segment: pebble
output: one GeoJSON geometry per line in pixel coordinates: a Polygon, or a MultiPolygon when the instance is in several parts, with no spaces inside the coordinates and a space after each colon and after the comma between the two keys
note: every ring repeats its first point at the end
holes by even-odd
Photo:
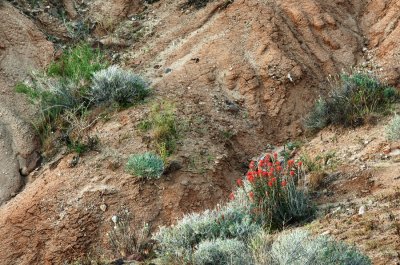
{"type": "Polygon", "coordinates": [[[107,205],[105,204],[101,204],[100,207],[100,208],[104,213],[107,209],[107,205]]]}
{"type": "Polygon", "coordinates": [[[360,215],[364,215],[366,210],[366,209],[364,205],[362,205],[359,209],[358,214],[360,215]]]}

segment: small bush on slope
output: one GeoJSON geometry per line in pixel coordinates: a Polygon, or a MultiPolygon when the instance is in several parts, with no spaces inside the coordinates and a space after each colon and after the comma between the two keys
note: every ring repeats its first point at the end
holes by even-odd
{"type": "Polygon", "coordinates": [[[384,113],[392,103],[398,100],[398,94],[394,88],[385,85],[372,76],[362,73],[358,73],[351,75],[342,75],[339,87],[332,91],[330,96],[325,99],[319,99],[311,112],[305,120],[304,125],[307,129],[317,131],[331,124],[335,125],[352,126],[361,125],[369,115],[376,113],[384,113]]]}
{"type": "Polygon", "coordinates": [[[246,247],[245,243],[236,239],[218,239],[214,240],[209,240],[203,241],[199,244],[194,252],[193,257],[193,264],[196,265],[228,265],[232,264],[243,265],[248,265],[252,264],[251,259],[248,248],[246,247]]]}
{"type": "Polygon", "coordinates": [[[251,245],[254,260],[254,264],[259,265],[263,264],[280,265],[302,265],[306,264],[319,265],[331,264],[352,265],[371,265],[370,259],[355,248],[342,242],[338,242],[326,236],[321,236],[313,237],[306,231],[301,229],[297,229],[292,231],[288,231],[281,234],[275,240],[269,235],[262,233],[254,238],[251,245]]]}
{"type": "Polygon", "coordinates": [[[387,139],[393,141],[400,140],[400,115],[395,115],[392,120],[386,128],[386,131],[387,139]]]}
{"type": "Polygon", "coordinates": [[[248,200],[244,196],[242,201],[238,199],[220,208],[212,210],[208,210],[200,214],[196,213],[185,215],[175,226],[169,227],[161,227],[158,233],[154,235],[154,239],[158,242],[158,254],[166,264],[191,264],[195,250],[196,250],[201,242],[219,239],[234,239],[246,241],[249,236],[258,231],[262,226],[253,220],[250,212],[250,208],[244,203],[248,200]]]}
{"type": "Polygon", "coordinates": [[[150,153],[145,153],[143,154],[136,154],[131,156],[128,161],[126,165],[126,171],[131,174],[139,178],[154,179],[159,178],[162,174],[164,170],[164,164],[162,158],[154,154],[150,153]]]}
{"type": "Polygon", "coordinates": [[[89,91],[90,99],[94,101],[95,104],[114,103],[118,104],[120,106],[125,107],[144,99],[149,93],[148,84],[140,77],[134,74],[119,68],[116,66],[111,66],[108,68],[97,72],[93,75],[92,84],[89,91]]]}
{"type": "MultiPolygon", "coordinates": [[[[309,198],[305,188],[304,177],[304,172],[302,168],[302,162],[295,163],[293,160],[285,161],[284,159],[279,160],[277,152],[272,155],[267,154],[262,158],[256,161],[250,162],[249,170],[246,177],[249,185],[245,186],[242,179],[237,180],[238,187],[247,192],[253,209],[254,214],[258,216],[263,224],[271,229],[280,229],[288,225],[306,220],[313,216],[314,210],[313,204],[309,198]]],[[[234,197],[235,193],[230,195],[234,197]]]]}

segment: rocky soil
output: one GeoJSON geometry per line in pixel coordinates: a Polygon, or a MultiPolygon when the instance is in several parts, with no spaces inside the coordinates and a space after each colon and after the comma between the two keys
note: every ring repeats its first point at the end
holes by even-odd
{"type": "MultiPolygon", "coordinates": [[[[53,44],[45,39],[56,39],[57,48],[63,41],[72,41],[68,29],[50,8],[27,13],[27,6],[17,5],[24,14],[7,2],[0,4],[0,187],[0,202],[6,202],[0,209],[0,264],[60,264],[106,248],[111,216],[121,209],[128,209],[135,214],[134,223],[150,222],[155,230],[158,225],[172,223],[184,213],[214,206],[225,199],[236,178],[243,174],[248,160],[266,150],[269,144],[280,144],[290,140],[301,139],[307,142],[300,122],[318,96],[326,94],[329,88],[327,77],[355,67],[373,70],[389,83],[400,88],[400,0],[339,0],[326,2],[321,0],[255,0],[213,1],[201,10],[181,9],[182,1],[160,1],[150,5],[124,0],[104,4],[100,1],[87,1],[81,6],[71,5],[71,1],[64,1],[56,8],[64,8],[72,22],[89,21],[94,28],[89,40],[107,49],[113,62],[146,76],[156,91],[152,101],[167,100],[176,103],[183,130],[177,152],[172,157],[182,168],[154,181],[137,181],[124,171],[123,165],[130,154],[149,150],[148,137],[136,128],[149,111],[152,102],[120,112],[112,113],[108,119],[99,120],[91,133],[100,139],[100,149],[81,156],[77,165],[70,164],[75,154],[60,154],[52,161],[29,173],[36,166],[38,145],[27,120],[31,119],[35,112],[23,97],[12,92],[14,84],[24,79],[31,70],[44,68],[53,57],[53,44]],[[28,183],[18,194],[23,182],[28,183]]],[[[386,143],[383,135],[385,120],[377,126],[351,131],[326,130],[305,146],[303,152],[314,153],[334,149],[343,165],[316,195],[322,208],[326,208],[326,216],[310,225],[316,233],[324,232],[358,244],[379,264],[396,264],[399,239],[396,234],[398,189],[398,145],[386,143]],[[356,213],[363,204],[367,207],[366,214],[360,216],[356,213]],[[375,226],[377,215],[382,226],[375,226]]]]}

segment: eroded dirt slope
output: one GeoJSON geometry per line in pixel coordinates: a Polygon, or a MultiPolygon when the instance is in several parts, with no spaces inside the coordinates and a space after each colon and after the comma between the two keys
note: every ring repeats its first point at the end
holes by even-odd
{"type": "MultiPolygon", "coordinates": [[[[357,65],[369,68],[378,68],[391,84],[399,86],[399,27],[400,1],[327,1],[318,0],[276,1],[238,0],[227,6],[223,5],[227,1],[215,1],[202,10],[181,11],[179,1],[161,1],[148,7],[140,23],[147,29],[146,37],[136,41],[129,47],[119,51],[120,64],[146,75],[152,82],[158,99],[168,99],[177,105],[179,119],[186,125],[174,158],[183,168],[156,181],[140,182],[124,172],[123,165],[130,154],[149,150],[148,139],[137,130],[137,124],[145,117],[151,103],[115,114],[107,121],[99,121],[92,132],[100,137],[100,150],[81,157],[76,167],[69,167],[74,155],[68,155],[30,175],[30,184],[9,203],[0,208],[0,259],[6,264],[56,264],[79,257],[99,246],[106,247],[110,217],[123,207],[135,213],[135,223],[150,222],[154,228],[162,224],[169,224],[186,212],[214,206],[226,197],[235,179],[242,174],[248,159],[264,151],[268,143],[279,143],[302,135],[301,119],[318,96],[327,92],[326,76],[357,65]]],[[[116,1],[116,21],[123,21],[141,7],[130,7],[128,1],[116,1]]],[[[393,261],[376,256],[378,261],[393,261]]],[[[101,8],[94,10],[91,14],[101,13],[101,8]]]]}
{"type": "Polygon", "coordinates": [[[39,148],[37,140],[31,127],[27,121],[34,116],[34,110],[24,98],[23,96],[15,95],[14,86],[18,81],[22,81],[32,70],[40,68],[47,64],[50,60],[52,56],[52,44],[46,40],[44,35],[35,27],[33,23],[16,9],[3,0],[0,4],[0,119],[0,204],[6,201],[18,191],[24,183],[20,173],[26,175],[34,169],[39,156],[37,152],[39,148]]]}

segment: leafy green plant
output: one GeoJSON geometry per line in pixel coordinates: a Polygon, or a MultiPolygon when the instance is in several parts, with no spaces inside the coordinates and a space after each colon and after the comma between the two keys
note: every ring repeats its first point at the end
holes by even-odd
{"type": "Polygon", "coordinates": [[[386,133],[387,139],[393,141],[400,140],[400,115],[398,115],[396,114],[386,128],[386,133]]]}
{"type": "Polygon", "coordinates": [[[326,99],[319,99],[316,103],[313,109],[305,120],[304,125],[308,130],[317,131],[331,124],[336,125],[351,126],[355,126],[363,124],[366,118],[371,115],[378,113],[384,113],[391,105],[391,104],[399,99],[399,95],[395,89],[382,83],[376,78],[364,73],[358,73],[350,75],[342,75],[340,83],[337,86],[326,99]]]}
{"type": "Polygon", "coordinates": [[[111,66],[108,68],[97,72],[93,75],[92,82],[89,92],[90,97],[96,104],[109,103],[115,103],[120,106],[125,107],[144,99],[149,93],[148,84],[140,77],[125,70],[121,69],[116,66],[111,66]]]}
{"type": "Polygon", "coordinates": [[[159,178],[162,174],[164,170],[164,164],[162,158],[157,155],[150,153],[146,153],[142,154],[137,154],[130,156],[128,161],[126,165],[126,171],[131,174],[139,178],[154,179],[159,178]]]}

